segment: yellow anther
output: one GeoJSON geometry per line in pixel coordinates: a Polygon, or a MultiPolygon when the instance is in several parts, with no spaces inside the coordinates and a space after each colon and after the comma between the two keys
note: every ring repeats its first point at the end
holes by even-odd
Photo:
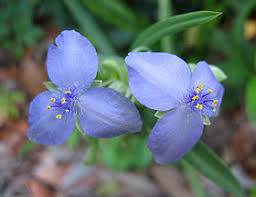
{"type": "Polygon", "coordinates": [[[55,98],[51,98],[50,101],[54,103],[56,100],[55,98]]]}
{"type": "Polygon", "coordinates": [[[192,100],[196,100],[200,98],[199,97],[198,95],[195,96],[194,97],[193,95],[192,100]]]}
{"type": "Polygon", "coordinates": [[[48,110],[50,110],[51,107],[49,105],[45,108],[48,110]]]}
{"type": "Polygon", "coordinates": [[[198,94],[200,92],[200,88],[196,88],[196,93],[198,94]]]}
{"type": "Polygon", "coordinates": [[[57,119],[61,119],[62,117],[61,113],[60,115],[59,113],[56,117],[57,119]]]}
{"type": "Polygon", "coordinates": [[[69,90],[65,91],[65,94],[71,94],[71,92],[72,91],[69,90]]]}
{"type": "Polygon", "coordinates": [[[216,108],[215,109],[214,107],[213,112],[216,112],[216,108]]]}
{"type": "Polygon", "coordinates": [[[202,110],[203,106],[204,105],[198,104],[197,103],[196,108],[197,108],[201,110],[202,110]]]}
{"type": "Polygon", "coordinates": [[[65,112],[69,112],[68,108],[67,110],[66,108],[65,112]]]}
{"type": "Polygon", "coordinates": [[[61,100],[61,102],[62,104],[66,103],[66,98],[63,97],[61,100]]]}
{"type": "Polygon", "coordinates": [[[212,89],[208,89],[208,93],[213,93],[213,90],[212,89]]]}
{"type": "Polygon", "coordinates": [[[218,100],[214,100],[212,105],[215,106],[217,106],[218,102],[218,100]]]}
{"type": "Polygon", "coordinates": [[[204,89],[203,88],[203,84],[200,84],[199,87],[200,90],[204,89]]]}

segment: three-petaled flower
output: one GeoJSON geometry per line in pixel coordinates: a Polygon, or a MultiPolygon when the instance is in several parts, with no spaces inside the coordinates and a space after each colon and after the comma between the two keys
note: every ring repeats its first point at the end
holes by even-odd
{"type": "Polygon", "coordinates": [[[50,45],[47,56],[47,69],[49,77],[53,83],[58,86],[58,92],[45,91],[36,96],[30,104],[29,115],[29,121],[30,127],[27,135],[30,140],[46,145],[57,145],[63,143],[72,134],[77,118],[86,134],[98,138],[109,138],[121,135],[128,132],[132,133],[140,131],[141,127],[141,122],[139,112],[133,103],[124,96],[112,89],[108,88],[98,87],[89,89],[93,82],[97,74],[98,64],[97,54],[95,49],[88,39],[73,30],[69,31],[64,31],[55,39],[56,45],[50,45]]]}
{"type": "Polygon", "coordinates": [[[128,68],[130,90],[138,101],[149,108],[161,111],[170,111],[157,122],[149,135],[148,146],[154,156],[155,161],[162,164],[167,164],[176,161],[186,154],[199,140],[203,131],[203,127],[202,116],[213,117],[219,109],[223,96],[224,88],[217,80],[207,63],[203,61],[198,63],[192,75],[188,64],[180,58],[172,54],[160,52],[131,52],[125,60],[128,68]]]}

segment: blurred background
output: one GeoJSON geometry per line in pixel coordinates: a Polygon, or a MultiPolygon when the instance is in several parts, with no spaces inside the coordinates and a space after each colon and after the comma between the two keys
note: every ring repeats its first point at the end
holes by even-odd
{"type": "MultiPolygon", "coordinates": [[[[256,196],[256,52],[256,0],[195,0],[191,1],[177,0],[63,0],[56,1],[47,0],[0,0],[0,197],[79,197],[110,196],[141,197],[145,196],[174,197],[227,197],[232,195],[226,193],[209,180],[195,172],[201,192],[196,192],[191,180],[191,174],[172,166],[161,166],[154,163],[151,155],[146,146],[147,142],[145,136],[139,136],[135,138],[127,136],[106,141],[93,139],[85,140],[75,132],[66,144],[56,147],[45,147],[31,143],[27,143],[26,133],[28,129],[27,119],[29,103],[35,95],[46,89],[43,82],[48,80],[45,63],[48,46],[54,42],[54,38],[64,29],[75,29],[90,39],[101,56],[125,57],[129,51],[131,44],[140,32],[151,25],[169,16],[203,10],[223,12],[222,16],[206,24],[189,29],[184,32],[170,35],[152,47],[151,51],[165,51],[176,54],[188,62],[195,63],[201,60],[205,60],[221,68],[229,78],[223,82],[226,89],[221,111],[218,117],[212,120],[212,125],[206,128],[202,140],[212,148],[227,164],[246,190],[250,197],[256,196]]],[[[156,117],[147,118],[153,125],[156,117]]]]}

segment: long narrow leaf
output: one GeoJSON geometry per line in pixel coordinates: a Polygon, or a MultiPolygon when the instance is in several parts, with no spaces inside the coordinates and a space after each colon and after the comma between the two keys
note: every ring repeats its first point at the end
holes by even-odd
{"type": "Polygon", "coordinates": [[[226,165],[222,162],[218,156],[209,149],[209,147],[202,142],[199,142],[184,158],[185,161],[189,163],[192,167],[199,171],[202,174],[207,177],[225,190],[225,191],[233,193],[235,196],[239,197],[243,197],[244,193],[243,189],[240,184],[234,176],[226,165]]]}
{"type": "Polygon", "coordinates": [[[81,0],[82,3],[93,13],[100,17],[105,21],[116,26],[117,27],[133,34],[137,33],[138,31],[138,25],[136,16],[125,6],[122,1],[118,1],[114,0],[111,1],[107,0],[96,0],[98,1],[92,0],[81,0]]]}
{"type": "Polygon", "coordinates": [[[19,155],[22,156],[23,156],[27,153],[33,148],[37,145],[37,143],[32,141],[27,141],[27,142],[22,148],[19,152],[19,155]]]}
{"type": "Polygon", "coordinates": [[[194,12],[170,17],[151,26],[141,33],[138,37],[134,42],[132,46],[132,50],[133,49],[139,46],[145,46],[149,47],[150,46],[169,34],[178,32],[194,26],[200,25],[209,21],[221,15],[222,14],[218,12],[206,11],[200,11],[198,12],[194,12]]]}
{"type": "Polygon", "coordinates": [[[180,163],[181,163],[184,169],[184,171],[186,175],[191,188],[195,196],[196,197],[207,197],[207,196],[204,190],[201,185],[200,181],[197,176],[195,171],[191,165],[187,162],[184,160],[182,158],[180,163]]]}
{"type": "Polygon", "coordinates": [[[88,34],[97,48],[99,49],[99,51],[105,54],[115,54],[114,47],[113,49],[112,45],[105,36],[98,26],[96,22],[92,16],[81,6],[79,1],[73,0],[63,0],[65,4],[72,14],[73,16],[77,21],[83,32],[88,34]]]}

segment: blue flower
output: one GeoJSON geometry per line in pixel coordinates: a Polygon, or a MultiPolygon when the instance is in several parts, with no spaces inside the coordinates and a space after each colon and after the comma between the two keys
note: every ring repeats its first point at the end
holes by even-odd
{"type": "Polygon", "coordinates": [[[218,110],[221,103],[224,91],[223,86],[219,83],[206,62],[202,61],[198,63],[192,75],[188,64],[178,57],[169,53],[155,52],[131,52],[125,60],[128,68],[129,80],[129,86],[131,91],[137,100],[142,104],[154,110],[165,111],[171,110],[156,123],[149,136],[148,146],[154,156],[155,161],[162,164],[168,164],[178,160],[190,150],[199,140],[203,131],[203,123],[201,117],[203,115],[210,117],[214,116],[218,110]]]}
{"type": "Polygon", "coordinates": [[[112,89],[108,88],[99,87],[88,89],[92,84],[96,76],[98,67],[97,53],[95,49],[88,39],[73,30],[69,31],[64,31],[55,39],[56,45],[50,45],[47,56],[47,69],[49,77],[53,83],[57,85],[59,92],[46,91],[41,93],[34,98],[30,105],[29,114],[29,121],[30,127],[27,135],[29,139],[44,145],[58,145],[66,141],[73,131],[77,117],[85,133],[93,137],[100,138],[109,138],[121,135],[128,132],[132,133],[140,131],[141,127],[141,123],[140,116],[136,107],[129,99],[112,89]]]}

